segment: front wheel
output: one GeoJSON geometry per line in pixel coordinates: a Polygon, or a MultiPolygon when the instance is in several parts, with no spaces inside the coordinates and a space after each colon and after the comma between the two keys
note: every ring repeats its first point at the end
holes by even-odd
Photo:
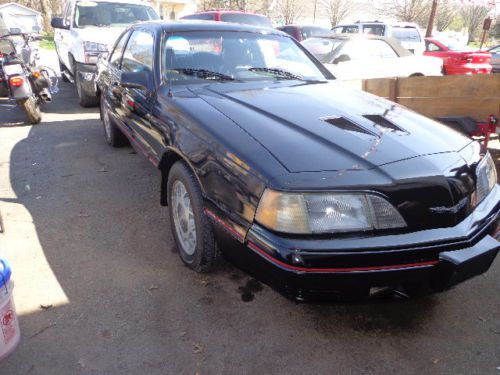
{"type": "Polygon", "coordinates": [[[41,111],[39,105],[34,97],[30,97],[19,101],[16,103],[22,108],[26,115],[27,122],[32,125],[37,124],[41,121],[41,111]]]}
{"type": "Polygon", "coordinates": [[[104,131],[104,133],[107,143],[113,147],[119,147],[128,145],[128,141],[126,137],[117,126],[110,117],[109,112],[106,107],[105,99],[103,94],[100,101],[100,109],[104,131]]]}
{"type": "Polygon", "coordinates": [[[197,272],[208,272],[212,270],[216,264],[218,251],[211,224],[203,211],[203,200],[199,184],[193,172],[188,168],[184,162],[177,162],[172,167],[169,174],[167,187],[169,212],[171,227],[180,256],[184,263],[197,272]]]}
{"type": "Polygon", "coordinates": [[[99,101],[97,95],[90,95],[86,92],[82,86],[82,83],[79,70],[78,69],[78,64],[74,63],[75,68],[74,69],[74,79],[80,106],[83,107],[94,107],[98,105],[99,101]]]}

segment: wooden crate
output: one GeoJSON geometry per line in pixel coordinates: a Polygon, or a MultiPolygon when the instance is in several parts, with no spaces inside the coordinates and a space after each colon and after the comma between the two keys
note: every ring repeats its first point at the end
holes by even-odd
{"type": "Polygon", "coordinates": [[[489,114],[500,115],[500,74],[491,74],[487,75],[456,75],[437,77],[418,77],[373,79],[351,82],[349,86],[358,88],[401,104],[420,113],[429,117],[446,116],[470,116],[478,120],[487,120],[489,114]]]}

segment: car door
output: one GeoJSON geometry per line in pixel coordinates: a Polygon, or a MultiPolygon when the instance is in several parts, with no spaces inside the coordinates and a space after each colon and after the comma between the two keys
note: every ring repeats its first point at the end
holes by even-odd
{"type": "MultiPolygon", "coordinates": [[[[70,68],[69,57],[69,50],[71,35],[71,29],[55,29],[54,40],[57,48],[57,52],[61,61],[66,67],[70,68]]],[[[72,20],[73,8],[74,2],[70,1],[66,4],[63,13],[64,24],[72,28],[72,20]]]]}
{"type": "Polygon", "coordinates": [[[121,65],[123,53],[130,34],[130,32],[125,32],[116,43],[107,61],[103,62],[103,66],[99,66],[99,75],[98,79],[99,85],[102,91],[102,95],[101,99],[113,121],[125,131],[129,132],[131,135],[131,130],[127,128],[122,118],[125,116],[124,110],[122,107],[122,91],[119,85],[121,74],[121,65]]]}
{"type": "Polygon", "coordinates": [[[154,69],[155,38],[154,34],[145,29],[135,29],[128,40],[126,47],[123,54],[121,65],[121,69],[122,77],[125,72],[135,73],[144,72],[149,77],[147,89],[131,88],[125,88],[119,83],[119,87],[121,94],[120,111],[119,115],[122,122],[133,132],[136,144],[145,155],[152,161],[158,161],[158,156],[153,145],[155,143],[157,135],[150,124],[152,107],[155,99],[154,69]]]}

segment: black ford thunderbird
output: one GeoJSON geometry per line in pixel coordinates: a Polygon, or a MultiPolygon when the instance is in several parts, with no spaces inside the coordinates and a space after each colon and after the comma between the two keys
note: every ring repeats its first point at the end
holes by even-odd
{"type": "Polygon", "coordinates": [[[415,292],[421,286],[434,291],[441,291],[488,270],[499,250],[497,239],[500,192],[493,160],[488,153],[482,153],[479,144],[442,125],[386,100],[341,86],[324,67],[293,39],[280,31],[235,24],[203,22],[139,23],[123,33],[108,57],[99,62],[98,86],[106,141],[114,147],[130,143],[162,171],[161,204],[168,206],[172,231],[182,260],[195,271],[206,272],[214,266],[220,251],[232,262],[286,295],[299,299],[334,296],[345,293],[367,294],[375,288],[386,287],[415,292]]]}

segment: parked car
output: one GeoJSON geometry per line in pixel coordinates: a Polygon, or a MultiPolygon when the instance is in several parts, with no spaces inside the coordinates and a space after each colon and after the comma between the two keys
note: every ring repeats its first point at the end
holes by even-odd
{"type": "Polygon", "coordinates": [[[495,46],[487,50],[491,53],[491,58],[492,72],[495,73],[500,73],[500,45],[495,46]]]}
{"type": "Polygon", "coordinates": [[[331,31],[327,28],[316,26],[292,25],[286,25],[275,28],[286,33],[290,35],[300,42],[312,37],[323,35],[328,35],[331,31]]]}
{"type": "Polygon", "coordinates": [[[230,261],[287,295],[300,300],[322,296],[330,297],[339,291],[368,294],[372,286],[406,287],[409,291],[421,285],[429,285],[435,290],[443,290],[489,269],[500,247],[496,239],[500,201],[500,193],[493,161],[489,154],[481,155],[478,143],[445,126],[381,98],[337,84],[330,73],[295,40],[281,31],[222,22],[156,23],[134,25],[120,36],[108,59],[100,61],[98,82],[105,139],[113,147],[129,142],[161,171],[161,204],[168,205],[171,229],[182,261],[195,271],[206,272],[214,267],[220,249],[230,261]]]}
{"type": "Polygon", "coordinates": [[[361,79],[395,77],[426,76],[440,76],[443,64],[441,59],[415,55],[404,48],[394,39],[385,37],[368,35],[364,36],[357,35],[331,34],[330,36],[310,38],[303,42],[304,46],[333,73],[336,78],[345,80],[352,79],[361,79]]]}
{"type": "Polygon", "coordinates": [[[452,75],[453,74],[488,74],[492,72],[492,67],[490,63],[492,53],[475,50],[469,47],[456,42],[452,39],[448,39],[438,40],[434,38],[425,38],[426,48],[425,56],[432,56],[442,58],[444,65],[444,74],[452,75]]]}
{"type": "Polygon", "coordinates": [[[272,24],[268,17],[263,15],[240,11],[230,10],[212,10],[208,11],[203,11],[192,14],[180,18],[186,20],[197,20],[214,21],[229,22],[252,25],[255,26],[272,28],[272,24]]]}
{"type": "Polygon", "coordinates": [[[55,30],[54,40],[62,74],[64,80],[74,82],[77,90],[80,105],[84,107],[94,106],[98,104],[95,85],[96,62],[100,55],[109,51],[116,39],[128,25],[138,22],[159,19],[154,9],[142,1],[134,0],[96,0],[88,1],[70,0],[65,4],[62,18],[52,18],[52,26],[55,30]]]}
{"type": "Polygon", "coordinates": [[[364,34],[391,37],[399,41],[401,45],[416,55],[421,55],[425,51],[424,36],[418,25],[414,23],[404,22],[399,22],[389,23],[377,21],[369,22],[363,22],[359,21],[352,24],[348,24],[338,25],[332,28],[333,33],[340,34],[346,33],[349,34],[364,34]]]}

